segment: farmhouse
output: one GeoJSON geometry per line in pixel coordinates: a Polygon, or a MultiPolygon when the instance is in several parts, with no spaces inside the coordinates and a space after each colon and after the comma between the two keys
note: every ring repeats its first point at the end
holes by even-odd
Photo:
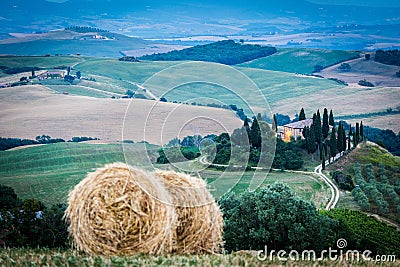
{"type": "Polygon", "coordinates": [[[299,137],[304,138],[302,134],[304,127],[309,127],[312,125],[313,121],[312,119],[307,119],[303,120],[284,125],[284,129],[282,133],[281,131],[281,136],[284,141],[290,141],[290,140],[292,136],[295,138],[299,137]]]}
{"type": "Polygon", "coordinates": [[[52,78],[64,78],[64,77],[67,73],[67,71],[65,70],[49,70],[39,76],[39,78],[43,79],[52,78]]]}

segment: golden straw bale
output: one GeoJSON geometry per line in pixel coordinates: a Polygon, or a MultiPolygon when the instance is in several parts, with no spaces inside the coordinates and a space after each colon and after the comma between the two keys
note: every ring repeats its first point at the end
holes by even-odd
{"type": "Polygon", "coordinates": [[[92,255],[131,255],[139,253],[147,253],[157,255],[171,253],[173,246],[173,236],[176,230],[176,218],[174,207],[164,203],[172,203],[168,193],[153,173],[148,172],[130,167],[123,163],[113,163],[88,174],[86,178],[79,183],[69,195],[69,203],[65,216],[70,225],[69,230],[77,249],[92,255]]]}
{"type": "Polygon", "coordinates": [[[223,217],[221,212],[213,197],[208,190],[204,180],[185,174],[171,171],[156,170],[155,175],[161,178],[167,190],[170,194],[172,198],[178,218],[178,224],[176,228],[174,247],[173,252],[181,254],[193,254],[216,253],[220,252],[222,248],[223,217]]]}

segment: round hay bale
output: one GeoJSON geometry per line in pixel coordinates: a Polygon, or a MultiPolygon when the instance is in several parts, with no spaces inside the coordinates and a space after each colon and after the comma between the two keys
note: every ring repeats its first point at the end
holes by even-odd
{"type": "Polygon", "coordinates": [[[218,205],[206,187],[206,183],[201,179],[185,174],[172,171],[167,171],[159,170],[155,172],[156,176],[161,177],[164,184],[167,190],[171,195],[178,219],[177,225],[174,238],[175,239],[173,252],[181,254],[192,254],[219,253],[222,248],[223,217],[218,205]]]}
{"type": "Polygon", "coordinates": [[[147,253],[156,255],[170,253],[172,249],[173,236],[176,226],[176,216],[173,206],[164,204],[171,201],[164,187],[152,173],[130,167],[123,163],[113,163],[88,174],[86,178],[79,183],[69,195],[69,201],[65,216],[70,225],[69,230],[77,249],[92,255],[131,255],[139,253],[147,253]],[[162,201],[154,198],[153,196],[159,197],[162,201]]]}

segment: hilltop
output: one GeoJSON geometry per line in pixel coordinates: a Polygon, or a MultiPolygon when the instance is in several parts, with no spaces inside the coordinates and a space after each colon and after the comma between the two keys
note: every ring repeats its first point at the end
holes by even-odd
{"type": "Polygon", "coordinates": [[[106,31],[79,32],[71,30],[56,30],[47,32],[28,34],[12,34],[11,38],[5,38],[0,41],[0,54],[21,55],[44,55],[49,54],[53,55],[58,54],[63,55],[76,54],[88,56],[107,57],[119,57],[128,53],[135,54],[135,56],[146,54],[150,51],[167,51],[180,48],[180,46],[159,44],[134,37],[130,37],[125,35],[106,31]]]}
{"type": "Polygon", "coordinates": [[[350,85],[354,86],[359,87],[359,81],[364,79],[369,82],[376,86],[381,86],[400,87],[400,78],[396,76],[396,72],[399,71],[399,67],[397,66],[380,63],[373,60],[375,54],[370,52],[371,58],[367,60],[364,56],[353,60],[347,61],[345,63],[349,64],[350,67],[348,71],[344,71],[340,70],[341,63],[331,66],[320,71],[320,72],[317,74],[327,78],[333,78],[341,80],[345,82],[350,85]]]}

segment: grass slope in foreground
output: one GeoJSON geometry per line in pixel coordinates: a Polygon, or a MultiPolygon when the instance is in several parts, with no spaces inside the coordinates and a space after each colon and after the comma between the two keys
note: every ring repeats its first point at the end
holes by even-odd
{"type": "MultiPolygon", "coordinates": [[[[0,249],[0,265],[5,267],[18,266],[214,266],[218,267],[233,266],[260,266],[271,265],[282,266],[286,265],[313,266],[319,265],[328,266],[351,266],[355,265],[370,266],[376,266],[376,262],[370,261],[338,261],[330,261],[327,259],[317,262],[311,261],[298,261],[294,262],[280,261],[276,257],[271,261],[267,258],[265,262],[258,260],[256,255],[252,255],[244,251],[231,254],[221,255],[176,255],[160,256],[140,255],[128,257],[93,257],[70,250],[44,249],[19,249],[0,249]]],[[[398,266],[399,260],[395,262],[385,263],[385,266],[398,266]]]]}
{"type": "MultiPolygon", "coordinates": [[[[4,151],[0,151],[0,184],[9,186],[13,188],[21,199],[30,198],[34,197],[42,201],[47,205],[65,202],[69,191],[90,172],[108,163],[117,162],[125,162],[122,144],[96,144],[58,143],[56,144],[47,145],[4,151]]],[[[144,149],[142,144],[124,144],[125,153],[130,158],[131,162],[136,162],[138,166],[146,164],[146,158],[142,159],[141,155],[144,149]]],[[[152,146],[148,149],[152,152],[152,146]]]]}
{"type": "MultiPolygon", "coordinates": [[[[69,191],[90,172],[108,163],[117,162],[125,162],[124,151],[128,158],[128,162],[136,166],[150,169],[154,168],[148,161],[143,144],[120,144],[95,144],[73,143],[58,143],[49,145],[37,146],[0,152],[0,184],[12,187],[20,198],[36,198],[48,205],[65,202],[69,191]]],[[[315,203],[317,207],[323,206],[329,194],[325,184],[311,175],[284,173],[269,173],[260,172],[256,175],[267,176],[262,186],[270,185],[277,181],[284,182],[302,198],[315,203]]],[[[209,182],[211,188],[224,187],[225,183],[234,184],[239,181],[233,190],[238,193],[248,188],[253,172],[247,172],[243,175],[239,172],[223,172],[207,170],[200,174],[209,182]]],[[[156,156],[158,147],[149,145],[147,149],[150,157],[156,156]]],[[[155,168],[170,168],[169,164],[156,164],[155,168]]]]}
{"type": "Polygon", "coordinates": [[[257,59],[240,64],[239,66],[246,67],[287,72],[295,73],[308,74],[313,73],[317,64],[323,67],[330,66],[340,62],[349,60],[359,56],[359,52],[335,50],[312,49],[298,48],[284,48],[278,49],[277,53],[270,56],[257,59]]]}

